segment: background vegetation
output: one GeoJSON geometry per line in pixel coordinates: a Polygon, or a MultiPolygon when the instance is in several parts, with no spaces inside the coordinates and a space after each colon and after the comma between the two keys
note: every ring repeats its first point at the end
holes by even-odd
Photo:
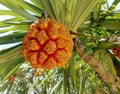
{"type": "MultiPolygon", "coordinates": [[[[1,9],[0,11],[0,15],[4,16],[9,15],[10,18],[4,20],[0,22],[0,45],[12,45],[0,51],[0,93],[3,94],[120,94],[120,61],[119,54],[114,54],[110,49],[115,47],[120,46],[120,10],[116,10],[116,7],[120,7],[120,0],[113,0],[112,6],[108,4],[109,0],[0,0],[0,3],[8,8],[7,10],[1,9]],[[63,68],[58,68],[47,70],[40,69],[36,71],[30,66],[28,62],[25,61],[21,53],[22,49],[22,40],[24,36],[27,31],[29,25],[35,21],[39,20],[42,16],[42,14],[47,12],[51,18],[55,19],[60,22],[65,24],[71,32],[74,38],[75,43],[72,57],[68,62],[63,68]]],[[[115,50],[120,53],[119,49],[115,50]]]]}

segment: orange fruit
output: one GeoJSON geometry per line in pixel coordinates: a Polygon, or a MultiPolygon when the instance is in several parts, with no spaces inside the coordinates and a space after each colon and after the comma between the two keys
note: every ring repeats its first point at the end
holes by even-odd
{"type": "Polygon", "coordinates": [[[50,69],[58,67],[63,67],[67,62],[71,56],[72,55],[73,45],[74,44],[72,39],[72,35],[69,32],[69,31],[65,25],[58,22],[52,19],[48,18],[43,18],[39,20],[41,21],[37,21],[35,22],[31,25],[30,26],[27,33],[25,35],[23,39],[23,50],[22,50],[25,60],[29,61],[31,65],[35,68],[39,68],[50,69]]]}
{"type": "Polygon", "coordinates": [[[12,75],[8,78],[9,82],[13,82],[15,79],[13,75],[12,75]]]}
{"type": "Polygon", "coordinates": [[[111,50],[114,54],[115,55],[120,59],[120,45],[116,46],[118,47],[111,48],[111,50]]]}

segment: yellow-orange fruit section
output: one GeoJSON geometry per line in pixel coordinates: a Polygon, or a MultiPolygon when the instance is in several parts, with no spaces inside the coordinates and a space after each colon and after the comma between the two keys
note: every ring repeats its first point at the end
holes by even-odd
{"type": "Polygon", "coordinates": [[[63,67],[67,62],[71,56],[72,55],[73,45],[74,44],[72,38],[71,33],[70,35],[68,28],[67,30],[66,26],[52,19],[48,18],[43,18],[38,21],[37,21],[30,25],[30,26],[27,33],[25,35],[23,39],[23,50],[22,50],[24,58],[35,68],[39,68],[50,69],[58,67],[63,67]]]}

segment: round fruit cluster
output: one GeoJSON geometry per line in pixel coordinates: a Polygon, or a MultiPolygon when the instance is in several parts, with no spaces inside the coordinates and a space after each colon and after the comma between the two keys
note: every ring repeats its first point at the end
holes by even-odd
{"type": "Polygon", "coordinates": [[[120,60],[120,45],[116,47],[111,49],[111,50],[120,60]]]}
{"type": "Polygon", "coordinates": [[[25,59],[30,62],[30,63],[34,68],[38,68],[51,69],[56,67],[60,67],[64,66],[71,56],[72,55],[73,45],[74,44],[72,38],[71,34],[70,34],[68,29],[62,24],[52,19],[48,18],[43,18],[39,20],[41,21],[37,21],[31,25],[30,26],[27,33],[25,35],[23,41],[23,52],[22,50],[25,59]]]}

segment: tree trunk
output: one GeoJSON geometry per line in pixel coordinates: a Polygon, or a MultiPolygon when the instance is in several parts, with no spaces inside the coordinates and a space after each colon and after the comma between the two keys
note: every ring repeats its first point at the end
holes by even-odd
{"type": "Polygon", "coordinates": [[[97,74],[103,81],[108,83],[120,89],[120,78],[117,76],[112,74],[105,70],[103,66],[100,64],[99,60],[96,59],[98,58],[95,58],[92,54],[88,54],[85,52],[85,48],[84,47],[81,43],[79,39],[76,39],[75,41],[75,45],[78,53],[81,58],[92,68],[93,68],[93,69],[97,74]]]}

